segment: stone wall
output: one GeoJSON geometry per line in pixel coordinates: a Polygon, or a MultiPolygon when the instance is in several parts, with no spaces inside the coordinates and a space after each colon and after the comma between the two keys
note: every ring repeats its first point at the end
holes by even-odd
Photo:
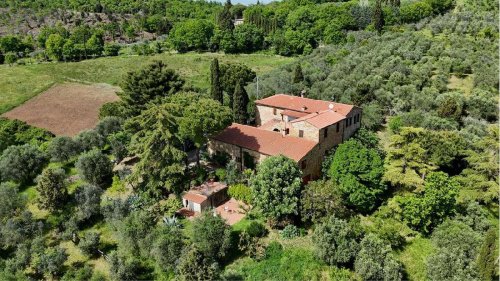
{"type": "Polygon", "coordinates": [[[303,132],[303,138],[306,139],[316,142],[319,142],[319,129],[310,124],[304,121],[300,121],[302,122],[288,123],[286,125],[288,129],[289,127],[289,135],[295,137],[299,137],[299,133],[301,129],[303,132]]]}
{"type": "Polygon", "coordinates": [[[282,113],[283,109],[280,109],[266,106],[262,105],[256,105],[256,125],[259,126],[273,119],[280,120],[282,120],[281,111],[282,113]]]}
{"type": "Polygon", "coordinates": [[[360,128],[361,124],[362,115],[362,111],[359,107],[354,107],[353,109],[343,122],[344,128],[344,134],[343,139],[346,140],[349,138],[360,128]],[[358,113],[359,115],[359,121],[355,123],[355,118],[354,118],[358,113]],[[350,126],[346,126],[348,121],[351,117],[352,121],[352,122],[350,126]]]}

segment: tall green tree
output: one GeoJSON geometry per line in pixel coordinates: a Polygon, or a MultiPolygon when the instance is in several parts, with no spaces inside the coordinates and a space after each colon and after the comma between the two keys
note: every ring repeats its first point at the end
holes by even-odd
{"type": "Polygon", "coordinates": [[[181,192],[184,188],[183,182],[185,173],[184,160],[187,156],[182,150],[182,142],[178,135],[178,118],[172,114],[182,112],[182,108],[174,104],[167,103],[152,106],[137,116],[129,120],[125,125],[127,129],[132,135],[130,147],[130,152],[139,156],[140,160],[133,172],[128,179],[135,188],[153,196],[158,196],[166,192],[181,192]]]}
{"type": "Polygon", "coordinates": [[[80,156],[75,164],[75,166],[82,178],[91,184],[96,185],[102,187],[108,187],[111,182],[112,176],[112,170],[113,166],[109,158],[99,150],[95,149],[81,155],[80,156]]]}
{"type": "Polygon", "coordinates": [[[496,263],[498,259],[498,252],[497,248],[498,234],[497,229],[491,228],[487,233],[479,252],[477,263],[480,276],[482,280],[486,281],[490,281],[499,278],[495,278],[498,273],[498,267],[496,263]]]}
{"type": "Polygon", "coordinates": [[[455,213],[456,203],[456,199],[459,189],[459,185],[457,181],[442,172],[432,172],[427,178],[423,192],[397,198],[400,205],[403,219],[410,227],[426,234],[430,233],[432,229],[441,223],[448,217],[455,213]]]}
{"type": "Polygon", "coordinates": [[[382,178],[384,170],[383,161],[377,150],[372,148],[367,148],[356,140],[350,140],[338,146],[335,152],[328,174],[339,186],[343,196],[347,201],[348,205],[360,211],[366,212],[372,210],[378,202],[381,194],[386,190],[386,186],[382,183],[382,178]]]}
{"type": "Polygon", "coordinates": [[[361,276],[365,280],[394,280],[392,281],[402,280],[402,265],[392,256],[391,252],[392,250],[390,246],[384,243],[380,238],[373,234],[367,234],[360,243],[360,251],[356,254],[356,258],[354,266],[355,268],[355,272],[361,276]]]}
{"type": "Polygon", "coordinates": [[[220,64],[221,78],[221,83],[224,91],[228,96],[230,101],[226,104],[231,108],[233,108],[233,94],[234,96],[236,86],[240,83],[245,86],[250,82],[256,77],[256,73],[250,68],[243,64],[236,64],[231,63],[227,64],[220,64]]]}
{"type": "Polygon", "coordinates": [[[62,60],[63,56],[63,49],[65,42],[65,40],[61,35],[57,34],[51,34],[48,38],[45,44],[46,51],[48,56],[53,60],[58,61],[62,60]]]}
{"type": "Polygon", "coordinates": [[[223,103],[223,93],[220,78],[221,73],[220,72],[219,63],[217,58],[214,58],[211,64],[211,95],[214,100],[219,101],[222,105],[223,103]]]}
{"type": "Polygon", "coordinates": [[[149,103],[153,103],[157,102],[163,98],[178,92],[184,84],[184,80],[181,79],[176,72],[168,68],[162,61],[154,61],[143,69],[128,73],[123,82],[122,87],[123,91],[119,95],[132,114],[136,116],[139,112],[147,107],[149,103]]]}
{"type": "Polygon", "coordinates": [[[226,223],[224,219],[219,216],[215,216],[210,212],[205,212],[199,217],[195,219],[195,223],[193,225],[193,235],[191,238],[192,242],[209,258],[215,260],[219,260],[226,256],[231,246],[231,228],[226,223]]]}
{"type": "Polygon", "coordinates": [[[361,231],[359,227],[359,222],[355,221],[348,221],[334,217],[336,216],[330,216],[326,221],[317,226],[313,235],[313,242],[315,246],[316,255],[325,262],[330,265],[350,265],[356,256],[359,250],[359,245],[362,235],[361,231]]]}
{"type": "Polygon", "coordinates": [[[240,81],[236,86],[234,94],[233,111],[233,118],[234,122],[240,123],[242,124],[246,124],[248,117],[247,107],[249,100],[248,94],[247,93],[243,85],[243,81],[240,81]]]}
{"type": "Polygon", "coordinates": [[[180,121],[179,128],[180,135],[188,138],[193,141],[197,149],[197,162],[199,166],[199,152],[203,144],[207,143],[209,136],[214,134],[228,126],[231,122],[231,112],[229,108],[212,99],[202,98],[197,101],[192,103],[184,109],[183,116],[180,121]]]}
{"type": "Polygon", "coordinates": [[[301,172],[296,162],[282,155],[268,157],[257,166],[257,172],[251,180],[251,184],[252,192],[254,196],[253,201],[255,206],[261,210],[264,216],[273,222],[277,223],[292,216],[298,214],[298,210],[299,198],[301,190],[301,172]]]}
{"type": "Polygon", "coordinates": [[[186,248],[180,257],[179,262],[176,269],[182,280],[190,281],[203,280],[216,280],[220,279],[220,271],[218,263],[212,259],[206,256],[204,252],[200,250],[194,244],[186,248]]]}
{"type": "Polygon", "coordinates": [[[296,84],[299,83],[303,82],[304,78],[302,70],[301,64],[297,64],[294,69],[292,78],[292,82],[296,84]]]}
{"type": "Polygon", "coordinates": [[[233,30],[234,28],[233,17],[231,12],[232,4],[230,0],[227,0],[222,11],[218,16],[218,25],[221,30],[233,30]]]}
{"type": "Polygon", "coordinates": [[[63,169],[46,168],[43,172],[38,180],[37,186],[36,188],[39,194],[38,200],[38,204],[40,208],[47,209],[51,211],[54,211],[61,208],[66,201],[67,197],[67,190],[65,182],[65,174],[63,169]]]}
{"type": "Polygon", "coordinates": [[[384,13],[383,14],[382,4],[382,0],[377,0],[375,4],[375,7],[373,11],[373,23],[375,28],[380,35],[382,31],[385,24],[384,13]]]}
{"type": "Polygon", "coordinates": [[[39,173],[43,168],[46,163],[47,159],[46,155],[36,147],[28,144],[25,145],[11,146],[4,150],[0,158],[0,173],[1,181],[13,181],[22,184],[30,183],[39,173]]]}
{"type": "Polygon", "coordinates": [[[337,184],[332,180],[325,181],[325,180],[310,181],[302,192],[300,200],[301,214],[302,221],[310,221],[314,223],[318,223],[331,216],[334,215],[339,218],[347,217],[349,211],[345,205],[341,193],[337,184]]]}

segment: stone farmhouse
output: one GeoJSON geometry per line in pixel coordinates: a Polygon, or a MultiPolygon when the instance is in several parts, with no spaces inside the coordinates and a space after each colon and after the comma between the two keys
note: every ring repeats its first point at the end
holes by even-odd
{"type": "Polygon", "coordinates": [[[240,169],[252,168],[267,157],[282,154],[292,159],[298,163],[303,175],[303,179],[305,183],[320,176],[322,162],[327,151],[338,145],[353,135],[361,125],[362,109],[353,105],[338,103],[282,94],[278,94],[255,101],[256,107],[256,127],[234,123],[210,139],[208,146],[208,152],[212,155],[226,153],[238,163],[240,169]]]}

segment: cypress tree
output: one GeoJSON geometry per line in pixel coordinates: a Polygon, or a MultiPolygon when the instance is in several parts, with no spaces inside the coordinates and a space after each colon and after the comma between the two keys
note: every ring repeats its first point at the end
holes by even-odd
{"type": "Polygon", "coordinates": [[[494,279],[496,265],[495,265],[497,249],[496,251],[496,244],[497,236],[496,229],[492,228],[486,233],[486,237],[480,250],[478,257],[477,263],[480,276],[482,280],[486,281],[490,281],[494,279]]]}
{"type": "Polygon", "coordinates": [[[385,24],[384,16],[383,13],[381,0],[377,0],[375,6],[375,8],[373,12],[373,20],[374,26],[378,33],[381,34],[382,31],[385,24]]]}
{"type": "Polygon", "coordinates": [[[218,22],[220,29],[225,31],[227,30],[231,31],[234,29],[234,25],[232,15],[230,10],[232,6],[231,1],[227,0],[224,6],[224,7],[223,11],[219,14],[218,18],[218,22]]]}
{"type": "Polygon", "coordinates": [[[247,106],[249,99],[245,89],[244,88],[243,83],[241,80],[237,83],[234,94],[233,110],[233,114],[234,122],[245,124],[247,119],[248,119],[247,106]]]}
{"type": "Polygon", "coordinates": [[[294,69],[293,73],[292,82],[296,84],[302,82],[304,78],[302,71],[301,65],[299,64],[298,63],[294,69]]]}
{"type": "Polygon", "coordinates": [[[211,94],[213,99],[220,102],[222,105],[223,103],[223,95],[222,88],[220,82],[220,71],[219,66],[218,59],[215,58],[212,62],[211,65],[211,94]]]}

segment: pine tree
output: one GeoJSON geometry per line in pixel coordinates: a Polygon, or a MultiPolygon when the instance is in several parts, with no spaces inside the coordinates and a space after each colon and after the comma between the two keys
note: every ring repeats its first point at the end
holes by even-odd
{"type": "Polygon", "coordinates": [[[300,64],[297,64],[295,68],[294,69],[292,80],[293,83],[296,84],[302,82],[304,79],[303,72],[302,74],[302,69],[300,64]]]}
{"type": "Polygon", "coordinates": [[[221,30],[227,31],[227,30],[231,31],[234,29],[234,25],[232,16],[231,11],[232,5],[230,0],[227,0],[224,6],[224,7],[223,11],[219,14],[218,20],[218,24],[221,30]]]}
{"type": "Polygon", "coordinates": [[[480,250],[477,263],[478,265],[479,272],[481,279],[486,281],[490,281],[494,279],[496,265],[495,265],[497,249],[496,248],[496,244],[497,236],[496,229],[492,228],[486,234],[486,238],[480,250]]]}
{"type": "Polygon", "coordinates": [[[378,33],[381,34],[382,31],[385,24],[385,21],[383,13],[381,0],[377,0],[375,6],[375,8],[373,12],[373,18],[374,26],[378,33]]]}
{"type": "Polygon", "coordinates": [[[247,107],[249,100],[248,96],[245,89],[244,90],[243,82],[240,80],[237,84],[235,89],[234,96],[233,110],[234,122],[240,123],[244,124],[248,118],[247,107]]]}
{"type": "Polygon", "coordinates": [[[66,200],[67,196],[67,191],[66,186],[64,182],[65,178],[64,170],[60,169],[49,168],[44,170],[40,177],[36,188],[39,194],[38,203],[39,207],[53,211],[61,208],[66,200]]]}
{"type": "Polygon", "coordinates": [[[222,88],[220,80],[220,71],[219,66],[218,59],[215,58],[212,62],[211,65],[211,94],[213,99],[220,102],[222,105],[223,103],[223,95],[222,88]]]}

